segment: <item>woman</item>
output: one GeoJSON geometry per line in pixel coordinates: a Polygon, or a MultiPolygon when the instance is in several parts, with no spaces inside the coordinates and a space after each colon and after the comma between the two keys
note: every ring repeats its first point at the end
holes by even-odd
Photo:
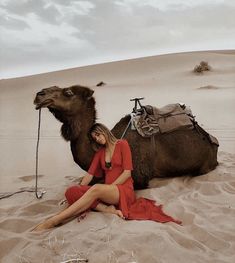
{"type": "Polygon", "coordinates": [[[70,206],[63,211],[48,219],[44,222],[38,225],[34,230],[39,230],[48,229],[63,223],[89,209],[93,209],[98,211],[116,214],[122,218],[131,219],[147,219],[163,222],[174,221],[172,222],[180,223],[180,221],[175,220],[171,217],[164,214],[161,209],[161,206],[155,206],[154,201],[142,198],[136,199],[133,186],[133,181],[131,176],[131,172],[133,169],[131,152],[127,140],[118,140],[107,127],[99,123],[97,123],[92,126],[88,135],[93,145],[97,151],[94,156],[93,160],[88,171],[82,180],[80,186],[75,186],[68,188],[65,194],[67,200],[70,206]],[[103,175],[104,172],[105,178],[105,184],[96,184],[92,186],[88,186],[94,175],[98,177],[103,175]]]}

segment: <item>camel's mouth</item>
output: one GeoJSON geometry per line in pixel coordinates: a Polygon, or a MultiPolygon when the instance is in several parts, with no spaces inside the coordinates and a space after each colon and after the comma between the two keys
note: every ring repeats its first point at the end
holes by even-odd
{"type": "Polygon", "coordinates": [[[50,99],[48,99],[42,102],[35,102],[36,107],[34,108],[37,110],[41,108],[44,108],[49,106],[52,102],[52,100],[50,99]]]}

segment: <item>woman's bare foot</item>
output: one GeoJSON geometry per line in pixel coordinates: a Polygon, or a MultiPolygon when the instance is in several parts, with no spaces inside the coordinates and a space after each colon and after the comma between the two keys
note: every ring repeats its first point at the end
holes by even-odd
{"type": "Polygon", "coordinates": [[[125,218],[121,210],[116,209],[114,205],[110,205],[106,207],[105,210],[106,213],[110,213],[115,214],[120,217],[120,218],[125,219],[125,218]]]}
{"type": "Polygon", "coordinates": [[[56,226],[54,220],[53,220],[50,218],[48,219],[43,222],[39,224],[33,229],[32,228],[31,232],[34,231],[39,231],[46,230],[52,228],[56,226]]]}

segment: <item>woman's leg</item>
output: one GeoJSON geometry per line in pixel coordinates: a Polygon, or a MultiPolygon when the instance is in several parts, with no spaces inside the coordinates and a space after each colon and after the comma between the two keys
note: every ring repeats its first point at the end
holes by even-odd
{"type": "Polygon", "coordinates": [[[95,210],[100,212],[107,213],[115,214],[124,219],[124,218],[123,214],[121,210],[116,209],[114,205],[106,205],[100,202],[96,207],[95,210]]]}
{"type": "Polygon", "coordinates": [[[98,184],[93,186],[82,196],[82,197],[70,206],[64,210],[52,217],[48,219],[44,222],[36,227],[34,230],[39,230],[48,229],[60,224],[64,221],[74,216],[75,216],[88,209],[96,199],[98,199],[108,204],[114,205],[118,204],[119,200],[119,191],[117,186],[115,185],[110,185],[98,184]]]}
{"type": "MultiPolygon", "coordinates": [[[[84,195],[91,187],[91,186],[82,185],[82,186],[75,185],[68,188],[65,193],[65,196],[67,200],[69,205],[72,205],[74,203],[84,195]]],[[[96,207],[99,202],[99,200],[95,200],[90,207],[92,209],[96,207]]]]}

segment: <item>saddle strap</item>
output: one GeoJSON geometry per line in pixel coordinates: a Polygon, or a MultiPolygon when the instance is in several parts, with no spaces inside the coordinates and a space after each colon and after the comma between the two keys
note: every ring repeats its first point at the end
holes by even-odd
{"type": "Polygon", "coordinates": [[[152,155],[152,164],[154,164],[155,156],[155,151],[156,147],[155,140],[155,135],[152,135],[150,138],[151,143],[152,155]]]}

